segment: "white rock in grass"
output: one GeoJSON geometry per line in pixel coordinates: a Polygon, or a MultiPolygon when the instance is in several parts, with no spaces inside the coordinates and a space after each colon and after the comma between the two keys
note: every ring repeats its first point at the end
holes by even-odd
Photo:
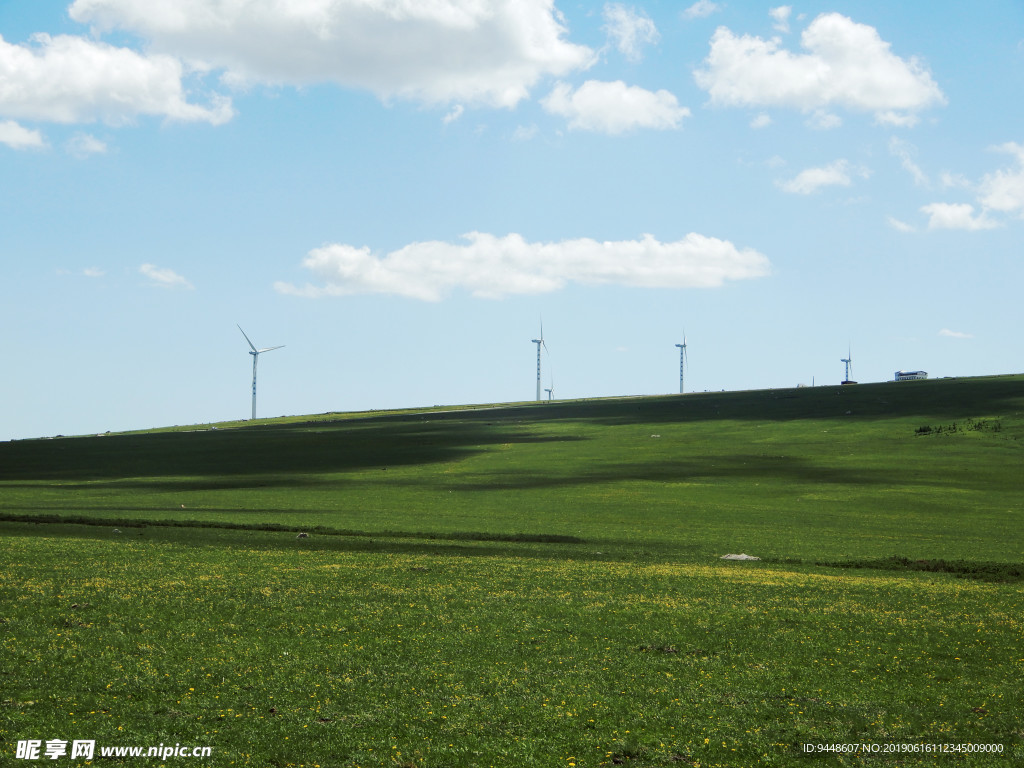
{"type": "Polygon", "coordinates": [[[761,559],[758,557],[749,555],[741,553],[742,554],[726,554],[719,559],[727,560],[750,561],[758,561],[761,559]]]}

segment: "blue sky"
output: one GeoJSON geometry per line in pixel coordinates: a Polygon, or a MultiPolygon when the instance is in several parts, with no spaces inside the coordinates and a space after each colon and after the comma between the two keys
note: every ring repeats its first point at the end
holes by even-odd
{"type": "Polygon", "coordinates": [[[287,345],[260,358],[259,416],[534,399],[536,337],[542,317],[548,349],[543,382],[559,398],[670,393],[678,389],[678,342],[688,341],[687,391],[837,384],[849,344],[857,381],[888,381],[898,369],[924,369],[933,377],[1020,372],[1023,367],[1024,203],[1024,2],[605,3],[493,0],[166,0],[0,1],[0,314],[5,328],[0,439],[144,428],[249,417],[251,361],[239,324],[259,347],[287,345]]]}

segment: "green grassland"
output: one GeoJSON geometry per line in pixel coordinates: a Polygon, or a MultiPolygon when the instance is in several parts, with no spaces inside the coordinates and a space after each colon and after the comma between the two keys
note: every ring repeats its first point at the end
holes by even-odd
{"type": "Polygon", "coordinates": [[[212,758],[97,758],[92,764],[299,766],[564,766],[1011,765],[1024,761],[1024,376],[318,416],[0,444],[0,763],[33,764],[13,757],[19,739],[94,739],[100,745],[210,745],[212,758]],[[877,744],[876,752],[806,754],[805,744],[877,744]],[[719,556],[742,551],[760,557],[759,562],[727,562],[719,556]],[[967,752],[978,745],[999,745],[1002,753],[967,752]]]}

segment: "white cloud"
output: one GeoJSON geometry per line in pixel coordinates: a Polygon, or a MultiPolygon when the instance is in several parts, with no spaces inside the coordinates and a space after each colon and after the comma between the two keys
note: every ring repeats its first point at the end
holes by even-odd
{"type": "Polygon", "coordinates": [[[536,137],[539,131],[537,124],[531,124],[527,126],[518,126],[513,133],[512,138],[515,141],[528,141],[536,137]]]}
{"type": "Polygon", "coordinates": [[[139,272],[148,278],[153,284],[168,288],[179,288],[192,289],[194,286],[186,279],[172,270],[167,268],[161,268],[149,263],[140,266],[139,272]]]}
{"type": "Polygon", "coordinates": [[[929,229],[960,229],[972,231],[995,228],[999,226],[998,222],[989,219],[983,212],[975,216],[973,205],[968,204],[933,203],[922,207],[921,211],[929,216],[929,229]]]}
{"type": "Polygon", "coordinates": [[[666,90],[651,91],[635,86],[628,86],[621,81],[608,82],[588,80],[574,92],[567,83],[558,83],[549,95],[541,101],[546,111],[569,118],[569,128],[619,134],[636,128],[669,129],[678,128],[683,118],[690,116],[690,110],[680,106],[675,96],[666,90]]]}
{"type": "Polygon", "coordinates": [[[464,112],[464,108],[461,104],[456,104],[449,113],[444,116],[442,122],[447,125],[459,119],[464,112]]]}
{"type": "Polygon", "coordinates": [[[891,137],[889,144],[889,149],[891,154],[899,158],[902,166],[912,177],[916,185],[921,187],[925,187],[929,186],[929,181],[927,176],[913,160],[913,154],[915,147],[910,143],[896,137],[891,137]]]}
{"type": "Polygon", "coordinates": [[[683,11],[683,19],[705,18],[720,10],[720,5],[712,0],[700,0],[683,11]]]}
{"type": "Polygon", "coordinates": [[[41,148],[47,145],[39,131],[25,128],[14,121],[0,121],[0,143],[14,149],[41,148]]]}
{"type": "Polygon", "coordinates": [[[901,232],[908,233],[917,232],[914,226],[888,215],[887,221],[891,227],[901,232]]]}
{"type": "Polygon", "coordinates": [[[96,154],[103,154],[107,152],[107,146],[104,142],[89,134],[76,134],[66,144],[67,151],[74,156],[80,158],[84,158],[96,154]]]}
{"type": "Polygon", "coordinates": [[[656,43],[660,37],[654,22],[645,14],[618,3],[609,3],[604,6],[603,15],[605,22],[604,29],[619,51],[632,61],[639,61],[642,57],[643,45],[656,43]]]}
{"type": "Polygon", "coordinates": [[[416,242],[380,257],[368,249],[337,243],[312,250],[302,263],[323,285],[299,287],[280,281],[274,287],[281,293],[311,297],[365,293],[391,294],[437,302],[454,289],[465,289],[477,297],[498,298],[513,294],[539,294],[559,290],[569,283],[612,284],[637,287],[690,288],[716,287],[727,281],[767,276],[771,267],[767,258],[753,249],[739,249],[730,242],[693,233],[678,241],[663,244],[650,235],[629,241],[601,242],[586,238],[547,243],[530,243],[517,233],[500,237],[475,231],[464,236],[464,243],[416,242]]]}
{"type": "Polygon", "coordinates": [[[769,10],[769,14],[774,21],[773,28],[780,32],[787,33],[790,31],[789,20],[792,10],[791,6],[780,6],[769,10]]]}
{"type": "Polygon", "coordinates": [[[53,37],[39,33],[33,37],[31,45],[12,45],[0,38],[0,116],[63,123],[90,122],[100,120],[115,124],[128,122],[139,115],[156,115],[183,121],[203,121],[218,125],[230,120],[233,114],[229,100],[216,96],[208,108],[187,101],[182,82],[184,72],[182,64],[171,56],[159,55],[145,56],[128,49],[66,35],[53,37]]]}
{"type": "Polygon", "coordinates": [[[806,124],[811,128],[819,130],[828,130],[840,127],[842,124],[842,119],[837,115],[822,109],[814,111],[808,119],[806,124]]]}
{"type": "Polygon", "coordinates": [[[932,203],[920,209],[929,216],[929,229],[959,229],[971,231],[991,229],[1001,226],[1003,222],[989,217],[992,212],[1020,215],[1024,219],[1024,145],[1009,141],[992,149],[1014,156],[1016,162],[1014,166],[985,174],[976,185],[961,175],[955,175],[945,172],[940,176],[942,187],[947,188],[963,188],[973,193],[980,209],[976,214],[973,203],[932,203]]]}
{"type": "Polygon", "coordinates": [[[154,50],[224,72],[226,80],[233,83],[307,84],[326,81],[369,90],[384,98],[409,98],[428,103],[483,103],[510,108],[520,101],[543,75],[561,76],[594,63],[593,50],[566,41],[564,21],[551,0],[308,0],[288,2],[270,0],[74,0],[69,16],[100,31],[122,29],[142,36],[154,50]]]}
{"type": "Polygon", "coordinates": [[[917,124],[918,120],[917,115],[911,112],[904,113],[892,110],[883,110],[875,113],[875,119],[878,124],[896,127],[912,127],[917,124]]]}
{"type": "Polygon", "coordinates": [[[1001,170],[985,175],[979,185],[979,201],[985,208],[1006,213],[1017,213],[1024,217],[1024,146],[1010,141],[994,149],[1013,155],[1017,161],[1016,168],[1001,170]]]}
{"type": "Polygon", "coordinates": [[[802,171],[794,178],[785,182],[779,182],[778,185],[782,190],[790,193],[806,195],[818,192],[822,187],[831,186],[850,186],[852,182],[851,173],[865,178],[870,174],[864,169],[851,169],[849,163],[844,159],[840,159],[826,166],[809,168],[802,171]]]}
{"type": "Polygon", "coordinates": [[[757,129],[765,128],[772,124],[772,119],[767,113],[760,113],[750,122],[750,127],[757,129]]]}
{"type": "Polygon", "coordinates": [[[102,277],[106,274],[104,271],[98,268],[94,267],[91,267],[83,269],[82,274],[87,277],[92,278],[97,278],[102,277]]]}
{"type": "Polygon", "coordinates": [[[955,174],[945,171],[940,174],[940,183],[943,188],[965,188],[969,189],[974,186],[966,177],[961,174],[955,174]]]}
{"type": "Polygon", "coordinates": [[[973,334],[955,331],[943,328],[937,334],[944,337],[960,339],[969,339],[974,338],[973,334]]]}
{"type": "Polygon", "coordinates": [[[874,113],[878,122],[911,124],[921,110],[945,102],[945,97],[922,64],[914,58],[904,59],[894,55],[873,27],[857,23],[837,13],[819,15],[803,32],[800,42],[807,53],[794,53],[781,48],[780,39],[766,40],[749,35],[737,36],[723,26],[714,33],[704,67],[694,73],[697,85],[709,93],[712,104],[726,106],[771,106],[795,108],[806,112],[833,107],[874,113]]]}

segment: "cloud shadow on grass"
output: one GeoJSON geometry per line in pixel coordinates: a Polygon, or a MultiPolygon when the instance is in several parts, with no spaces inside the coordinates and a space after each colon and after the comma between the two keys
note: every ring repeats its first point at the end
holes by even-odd
{"type": "Polygon", "coordinates": [[[219,488],[316,484],[318,475],[367,469],[430,464],[455,461],[486,450],[492,445],[570,441],[582,438],[531,434],[519,426],[474,421],[458,423],[410,418],[381,423],[371,419],[202,431],[119,435],[27,441],[0,444],[0,483],[42,481],[85,482],[116,481],[120,487],[131,487],[135,481],[148,488],[161,488],[157,478],[175,478],[166,482],[167,488],[219,488]]]}

